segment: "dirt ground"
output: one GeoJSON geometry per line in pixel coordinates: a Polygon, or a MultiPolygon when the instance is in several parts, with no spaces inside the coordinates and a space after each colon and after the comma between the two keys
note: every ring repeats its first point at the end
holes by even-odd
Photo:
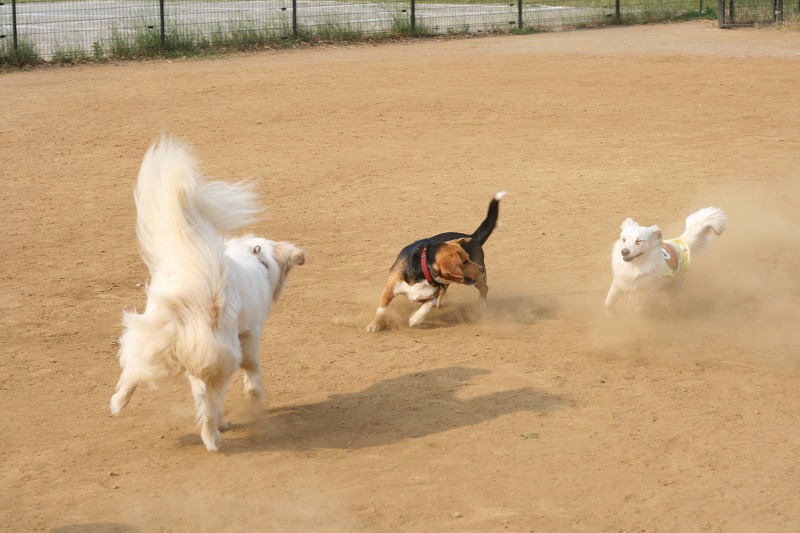
{"type": "Polygon", "coordinates": [[[6,428],[0,437],[0,528],[11,531],[97,532],[210,531],[416,532],[559,531],[800,531],[800,229],[800,33],[771,30],[718,30],[709,21],[548,34],[304,49],[213,59],[91,65],[0,74],[0,175],[2,182],[0,398],[6,428]],[[218,454],[208,453],[199,439],[188,383],[178,376],[154,390],[141,387],[119,417],[110,417],[107,406],[119,373],[115,352],[122,310],[143,307],[147,273],[137,253],[132,187],[144,151],[160,132],[171,132],[192,142],[207,176],[224,179],[253,178],[268,210],[253,232],[304,247],[309,262],[293,272],[286,292],[269,320],[261,352],[269,401],[257,406],[243,398],[239,374],[227,393],[226,412],[231,425],[218,454]],[[660,319],[606,319],[602,304],[610,279],[610,251],[624,217],[660,226],[675,237],[689,212],[708,204],[721,205],[731,217],[728,230],[694,265],[672,311],[660,319]],[[403,325],[415,305],[397,299],[390,308],[393,329],[377,334],[365,333],[387,271],[402,245],[439,231],[476,229],[494,192],[506,189],[499,226],[486,245],[490,304],[483,318],[476,313],[477,290],[454,286],[445,305],[419,330],[403,325]]]}

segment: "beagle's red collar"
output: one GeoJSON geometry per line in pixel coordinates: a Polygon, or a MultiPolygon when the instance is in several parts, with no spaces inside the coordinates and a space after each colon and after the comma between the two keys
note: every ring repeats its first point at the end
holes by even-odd
{"type": "Polygon", "coordinates": [[[422,248],[421,261],[421,265],[423,274],[427,282],[431,285],[435,287],[439,287],[442,285],[435,280],[430,273],[428,266],[427,255],[427,247],[422,248]]]}

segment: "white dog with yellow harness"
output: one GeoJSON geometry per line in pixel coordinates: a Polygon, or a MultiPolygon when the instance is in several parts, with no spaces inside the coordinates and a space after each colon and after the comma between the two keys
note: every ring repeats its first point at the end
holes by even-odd
{"type": "Polygon", "coordinates": [[[692,260],[692,254],[704,248],[715,235],[722,235],[727,223],[727,217],[721,209],[714,207],[706,207],[686,217],[686,229],[680,237],[666,241],[662,239],[662,230],[657,226],[643,227],[628,217],[621,226],[621,233],[613,248],[612,257],[613,280],[605,302],[606,310],[611,316],[618,300],[625,294],[635,301],[638,312],[655,303],[654,298],[661,300],[664,294],[673,295],[679,290],[692,260]]]}

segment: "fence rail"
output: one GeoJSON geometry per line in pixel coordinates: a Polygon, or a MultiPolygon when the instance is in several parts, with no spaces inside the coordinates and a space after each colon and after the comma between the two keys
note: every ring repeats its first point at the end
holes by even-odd
{"type": "MultiPolygon", "coordinates": [[[[356,40],[378,36],[425,35],[484,32],[547,31],[622,23],[651,22],[687,18],[720,16],[720,25],[732,24],[733,0],[718,0],[718,6],[707,0],[663,0],[466,0],[447,3],[415,0],[393,0],[380,2],[324,0],[69,0],[0,0],[0,64],[13,64],[33,60],[58,61],[80,59],[131,58],[201,49],[254,47],[298,40],[356,40]]],[[[737,0],[737,17],[774,20],[774,3],[781,0],[737,0]]]]}

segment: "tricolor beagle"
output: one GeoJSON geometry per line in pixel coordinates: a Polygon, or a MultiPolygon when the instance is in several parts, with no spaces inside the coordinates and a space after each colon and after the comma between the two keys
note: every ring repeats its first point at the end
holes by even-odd
{"type": "Polygon", "coordinates": [[[413,327],[421,324],[434,306],[439,307],[450,283],[457,283],[476,286],[480,293],[481,305],[485,306],[488,290],[482,246],[491,234],[497,223],[500,200],[507,194],[503,191],[496,194],[490,202],[486,218],[472,234],[452,232],[444,233],[413,242],[401,250],[389,273],[388,281],[380,296],[377,310],[374,318],[365,330],[369,332],[376,332],[386,327],[383,317],[387,307],[396,295],[405,295],[409,300],[421,302],[422,306],[409,318],[409,326],[413,327]]]}

